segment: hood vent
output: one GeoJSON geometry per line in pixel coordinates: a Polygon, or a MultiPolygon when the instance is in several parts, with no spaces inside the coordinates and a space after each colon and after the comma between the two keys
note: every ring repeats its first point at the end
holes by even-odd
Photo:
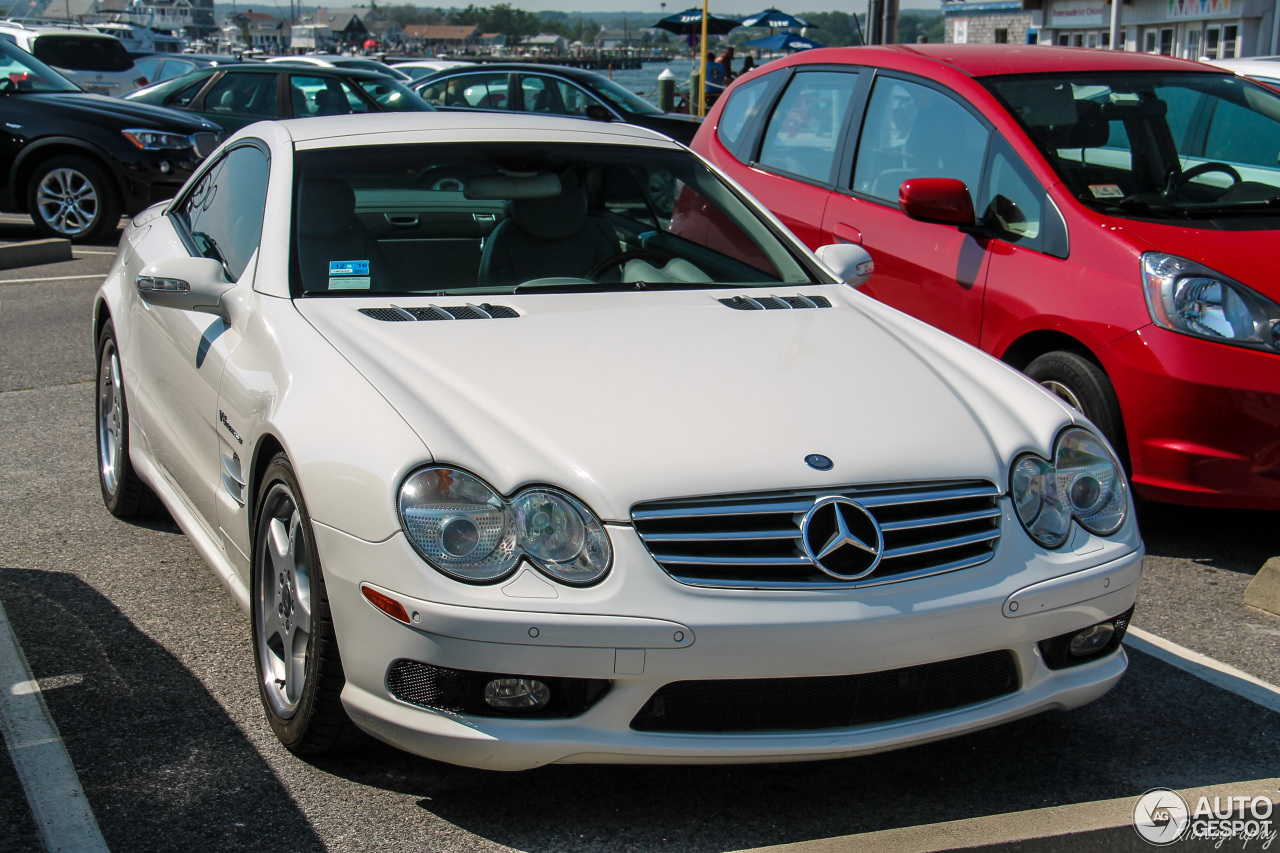
{"type": "Polygon", "coordinates": [[[783,296],[770,295],[766,297],[758,297],[739,296],[719,299],[721,303],[736,310],[768,310],[791,309],[828,308],[832,306],[827,298],[822,296],[807,296],[803,295],[783,296]]]}
{"type": "Polygon", "coordinates": [[[460,320],[517,318],[520,314],[510,307],[485,303],[478,305],[468,303],[461,306],[442,306],[412,307],[406,308],[393,305],[386,308],[360,308],[359,312],[377,320],[390,322],[411,321],[460,320]]]}

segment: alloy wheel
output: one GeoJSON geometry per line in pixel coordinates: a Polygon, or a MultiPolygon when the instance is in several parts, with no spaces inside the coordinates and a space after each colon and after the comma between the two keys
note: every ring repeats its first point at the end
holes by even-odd
{"type": "Polygon", "coordinates": [[[42,178],[37,191],[37,205],[39,217],[54,230],[69,237],[80,235],[92,228],[100,212],[100,202],[97,189],[86,175],[75,169],[63,167],[51,170],[42,178]]]}
{"type": "Polygon", "coordinates": [[[257,545],[258,553],[256,587],[256,637],[260,673],[266,698],[275,714],[289,720],[296,712],[306,686],[309,642],[312,630],[311,574],[312,564],[296,499],[286,485],[278,482],[267,495],[263,508],[267,524],[259,527],[261,540],[257,545]]]}

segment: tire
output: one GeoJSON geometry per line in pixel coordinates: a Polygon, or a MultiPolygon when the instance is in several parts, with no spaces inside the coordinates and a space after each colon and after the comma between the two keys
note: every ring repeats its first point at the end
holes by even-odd
{"type": "Polygon", "coordinates": [[[66,238],[78,243],[96,241],[118,226],[122,209],[118,191],[112,179],[95,161],[80,155],[63,155],[51,158],[37,166],[28,186],[28,210],[38,230],[49,237],[66,238]]]}
{"type": "Polygon", "coordinates": [[[1080,411],[1096,425],[1113,447],[1127,471],[1129,467],[1127,446],[1121,410],[1113,387],[1108,377],[1095,363],[1076,353],[1065,351],[1053,351],[1037,357],[1026,366],[1025,373],[1063,401],[1080,411]]]}
{"type": "Polygon", "coordinates": [[[343,709],[340,698],[345,679],[327,599],[327,594],[311,524],[295,473],[283,452],[271,459],[258,491],[250,596],[255,669],[260,695],[270,726],[284,747],[298,755],[317,755],[350,745],[360,734],[343,709]]]}
{"type": "Polygon", "coordinates": [[[119,354],[112,321],[107,321],[100,333],[97,344],[97,393],[95,397],[95,427],[99,483],[105,506],[115,517],[123,519],[152,516],[159,511],[160,503],[156,495],[138,476],[131,463],[128,407],[123,385],[119,354]]]}

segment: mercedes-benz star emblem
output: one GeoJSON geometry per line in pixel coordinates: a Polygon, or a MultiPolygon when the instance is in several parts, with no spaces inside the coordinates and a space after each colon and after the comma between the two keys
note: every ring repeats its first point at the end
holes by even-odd
{"type": "Polygon", "coordinates": [[[871,574],[879,564],[883,550],[883,535],[879,525],[871,514],[857,502],[842,496],[820,497],[806,514],[801,525],[802,543],[805,553],[824,574],[840,580],[856,580],[871,574]]]}

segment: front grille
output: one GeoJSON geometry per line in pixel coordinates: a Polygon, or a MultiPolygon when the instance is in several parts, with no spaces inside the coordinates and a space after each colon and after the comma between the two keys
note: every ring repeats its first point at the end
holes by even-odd
{"type": "Polygon", "coordinates": [[[862,586],[903,580],[976,566],[991,559],[1001,533],[1000,490],[989,482],[977,480],[839,488],[832,490],[719,497],[638,504],[631,516],[637,532],[656,561],[676,580],[695,586],[738,588],[801,588],[862,586]],[[838,495],[855,500],[873,516],[883,533],[882,559],[873,573],[857,580],[840,580],[822,572],[801,546],[801,521],[820,497],[838,495]]]}
{"type": "Polygon", "coordinates": [[[1016,692],[1021,685],[1013,653],[1003,650],[958,659],[886,671],[843,676],[761,679],[682,681],[668,684],[655,693],[630,723],[633,730],[648,732],[747,732],[834,729],[873,724],[955,709],[1016,692]]]}
{"type": "Polygon", "coordinates": [[[1084,657],[1073,656],[1069,651],[1070,642],[1084,627],[1037,643],[1042,657],[1048,669],[1057,670],[1089,663],[1107,656],[1114,652],[1121,644],[1135,608],[1131,607],[1124,613],[1110,620],[1114,627],[1114,633],[1106,645],[1094,653],[1084,657]]]}
{"type": "Polygon", "coordinates": [[[197,156],[202,159],[206,158],[213,153],[222,140],[222,135],[212,132],[199,132],[193,135],[192,140],[197,156]]]}
{"type": "Polygon", "coordinates": [[[802,295],[784,296],[769,295],[756,297],[740,296],[718,299],[721,303],[736,310],[766,310],[820,308],[828,308],[832,305],[827,298],[822,296],[806,296],[802,295]]]}
{"type": "Polygon", "coordinates": [[[532,676],[457,670],[399,658],[388,669],[386,682],[389,692],[399,700],[426,708],[463,715],[487,717],[516,717],[538,719],[570,718],[582,714],[599,700],[608,690],[610,681],[602,679],[532,676]],[[495,709],[484,701],[484,686],[495,678],[524,678],[535,677],[549,688],[551,698],[546,706],[535,711],[495,709]]]}

